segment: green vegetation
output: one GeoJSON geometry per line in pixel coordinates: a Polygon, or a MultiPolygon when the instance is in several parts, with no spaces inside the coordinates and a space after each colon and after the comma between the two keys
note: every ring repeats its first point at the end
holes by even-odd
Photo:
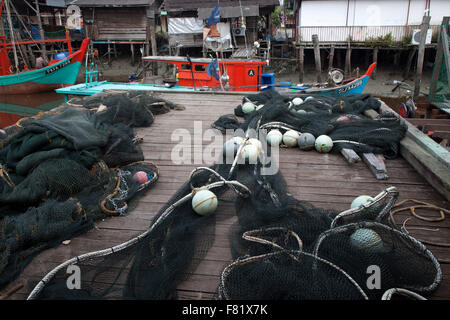
{"type": "Polygon", "coordinates": [[[272,26],[274,26],[277,28],[279,28],[281,25],[281,19],[282,13],[281,9],[277,7],[277,9],[276,7],[272,13],[271,13],[270,17],[272,26]]]}
{"type": "Polygon", "coordinates": [[[364,43],[367,46],[373,47],[378,46],[392,46],[396,44],[398,44],[393,40],[392,33],[390,32],[384,36],[379,36],[375,38],[373,37],[371,37],[365,40],[364,43]]]}

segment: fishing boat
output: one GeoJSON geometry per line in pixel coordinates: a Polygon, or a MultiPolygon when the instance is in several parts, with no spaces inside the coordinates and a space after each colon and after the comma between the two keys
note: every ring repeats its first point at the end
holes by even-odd
{"type": "MultiPolygon", "coordinates": [[[[66,27],[64,39],[39,40],[23,41],[14,41],[14,31],[12,24],[8,1],[5,2],[6,15],[9,25],[11,42],[7,42],[6,35],[0,35],[0,95],[21,95],[53,90],[68,85],[75,83],[81,65],[89,43],[90,39],[88,38],[83,41],[79,50],[72,52],[71,42],[66,27]],[[20,66],[17,51],[21,52],[19,46],[25,45],[50,44],[53,43],[65,43],[67,46],[67,51],[61,53],[55,54],[45,67],[30,69],[24,64],[20,66]],[[14,58],[14,65],[12,65],[9,56],[11,50],[14,58]]],[[[2,0],[0,6],[0,17],[2,14],[4,0],[2,0]]]]}
{"type": "MultiPolygon", "coordinates": [[[[177,85],[181,87],[190,87],[198,89],[205,88],[230,91],[260,91],[264,83],[261,81],[265,66],[269,64],[269,60],[251,59],[222,59],[200,58],[193,58],[177,56],[148,56],[142,58],[143,62],[163,62],[173,64],[177,69],[177,85]],[[211,71],[216,64],[217,76],[211,71]]],[[[171,83],[167,79],[165,83],[171,83]]]]}
{"type": "Polygon", "coordinates": [[[368,68],[365,74],[359,77],[342,81],[338,86],[332,80],[322,85],[293,85],[290,83],[285,83],[276,85],[278,91],[288,91],[300,93],[311,94],[341,95],[348,94],[361,94],[363,91],[373,71],[376,66],[376,62],[373,62],[368,68]]]}
{"type": "Polygon", "coordinates": [[[44,40],[28,41],[13,43],[6,42],[6,36],[0,36],[0,95],[17,94],[27,94],[53,90],[59,88],[76,83],[76,79],[90,40],[89,38],[84,39],[79,50],[72,52],[70,41],[66,30],[66,38],[55,40],[44,40]],[[32,69],[21,72],[15,72],[8,57],[8,51],[12,49],[14,45],[19,45],[43,43],[54,43],[56,42],[62,42],[67,44],[68,48],[68,55],[60,59],[54,59],[49,62],[47,66],[37,69],[32,69]]]}
{"type": "Polygon", "coordinates": [[[221,92],[251,92],[269,90],[275,90],[283,92],[289,92],[313,94],[334,94],[338,95],[349,94],[361,94],[377,63],[371,64],[365,74],[355,79],[344,80],[341,85],[333,86],[329,83],[320,86],[292,85],[288,83],[275,84],[275,78],[273,73],[264,73],[264,67],[269,64],[269,60],[217,59],[218,79],[208,71],[215,60],[207,58],[194,58],[175,56],[149,56],[143,57],[143,61],[148,63],[161,62],[173,64],[177,71],[176,79],[163,79],[164,84],[130,82],[126,83],[99,81],[93,78],[86,78],[86,82],[58,89],[55,92],[65,95],[66,102],[71,95],[82,96],[91,95],[110,90],[133,91],[186,92],[210,91],[221,92]]]}

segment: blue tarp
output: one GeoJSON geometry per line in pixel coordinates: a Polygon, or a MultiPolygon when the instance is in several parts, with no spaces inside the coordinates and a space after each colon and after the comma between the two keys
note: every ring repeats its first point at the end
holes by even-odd
{"type": "Polygon", "coordinates": [[[217,6],[212,10],[210,17],[208,19],[208,25],[210,26],[219,22],[220,22],[220,9],[219,5],[215,5],[217,6]]]}
{"type": "Polygon", "coordinates": [[[219,68],[218,61],[219,60],[215,59],[207,66],[207,73],[209,76],[213,76],[216,80],[219,80],[219,68]]]}

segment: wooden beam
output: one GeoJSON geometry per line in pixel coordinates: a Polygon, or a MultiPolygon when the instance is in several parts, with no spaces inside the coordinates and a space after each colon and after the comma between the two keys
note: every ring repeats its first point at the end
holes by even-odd
{"type": "Polygon", "coordinates": [[[448,21],[445,29],[444,26],[441,26],[442,33],[441,31],[442,47],[444,48],[443,53],[444,62],[445,62],[444,66],[446,69],[447,81],[447,85],[449,85],[450,87],[450,61],[449,46],[447,30],[448,26],[448,21]]]}
{"type": "MultiPolygon", "coordinates": [[[[147,22],[149,27],[150,37],[152,53],[153,56],[157,56],[158,55],[157,48],[155,32],[155,19],[149,18],[147,18],[147,22]]],[[[158,75],[158,67],[157,62],[154,62],[153,65],[153,73],[154,75],[158,75]]]]}
{"type": "Polygon", "coordinates": [[[329,57],[328,62],[328,69],[334,68],[333,67],[335,48],[333,45],[330,49],[329,57]]]}
{"type": "MultiPolygon", "coordinates": [[[[374,47],[373,52],[373,62],[377,62],[378,58],[378,53],[379,49],[378,47],[374,47]]],[[[377,63],[371,75],[371,79],[376,79],[376,72],[378,63],[377,63]]]]}
{"type": "Polygon", "coordinates": [[[302,83],[303,83],[304,79],[304,46],[300,46],[300,47],[298,50],[298,60],[299,78],[299,82],[302,83]]]}
{"type": "Polygon", "coordinates": [[[406,66],[403,73],[403,77],[404,79],[408,79],[412,63],[413,59],[414,56],[417,50],[417,47],[413,47],[413,48],[409,50],[406,66]]]}
{"type": "Polygon", "coordinates": [[[365,153],[361,156],[363,160],[377,179],[378,180],[383,180],[388,179],[388,177],[386,167],[384,161],[379,157],[372,153],[365,153]]]}
{"type": "Polygon", "coordinates": [[[350,77],[351,75],[351,54],[352,48],[349,46],[348,46],[346,51],[345,68],[345,73],[347,77],[350,77]]]}
{"type": "Polygon", "coordinates": [[[133,67],[135,62],[135,58],[134,45],[132,44],[130,44],[131,52],[131,64],[133,67]]]}
{"type": "Polygon", "coordinates": [[[318,35],[317,34],[313,34],[315,35],[312,35],[312,39],[314,48],[315,66],[316,68],[317,82],[322,82],[321,71],[321,63],[320,52],[318,35]]]}
{"type": "Polygon", "coordinates": [[[346,159],[349,164],[353,164],[361,161],[361,159],[358,155],[354,150],[350,149],[343,148],[340,152],[342,156],[346,159]]]}
{"type": "MultiPolygon", "coordinates": [[[[436,189],[439,193],[445,197],[447,201],[450,201],[450,152],[438,144],[392,110],[381,100],[380,112],[392,114],[402,122],[406,124],[408,128],[406,135],[400,142],[400,153],[406,161],[436,189]]],[[[373,110],[368,110],[363,113],[369,117],[375,119],[379,114],[373,110]]]]}
{"type": "Polygon", "coordinates": [[[425,50],[425,44],[426,36],[428,29],[431,17],[429,16],[424,16],[422,21],[421,30],[421,35],[419,44],[418,53],[416,73],[414,93],[414,98],[416,101],[419,96],[420,92],[420,88],[422,76],[423,65],[425,50]]]}

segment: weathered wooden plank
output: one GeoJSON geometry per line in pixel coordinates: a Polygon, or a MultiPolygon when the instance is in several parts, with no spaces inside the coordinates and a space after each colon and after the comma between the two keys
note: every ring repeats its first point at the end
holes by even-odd
{"type": "Polygon", "coordinates": [[[384,161],[379,158],[372,153],[365,153],[361,156],[363,160],[369,168],[372,173],[373,173],[378,180],[383,180],[388,179],[388,177],[386,167],[384,161]]]}

